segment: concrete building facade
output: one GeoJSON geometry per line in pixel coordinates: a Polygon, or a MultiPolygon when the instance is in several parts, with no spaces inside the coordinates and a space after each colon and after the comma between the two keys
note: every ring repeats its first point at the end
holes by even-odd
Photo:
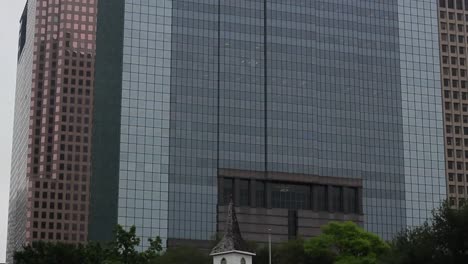
{"type": "Polygon", "coordinates": [[[18,80],[16,97],[15,116],[8,237],[8,258],[10,264],[13,252],[25,244],[38,240],[71,243],[85,243],[88,239],[89,192],[90,184],[94,69],[97,3],[95,0],[52,0],[29,0],[26,5],[21,20],[18,61],[18,80]]]}
{"type": "Polygon", "coordinates": [[[446,171],[448,200],[451,206],[456,207],[465,205],[468,194],[468,102],[467,55],[468,17],[468,1],[457,1],[439,0],[439,23],[440,37],[442,90],[444,103],[444,113],[446,157],[446,171]]]}

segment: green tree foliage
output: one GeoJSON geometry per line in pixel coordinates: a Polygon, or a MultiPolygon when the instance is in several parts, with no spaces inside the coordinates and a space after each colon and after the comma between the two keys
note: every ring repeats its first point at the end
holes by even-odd
{"type": "Polygon", "coordinates": [[[389,245],[382,240],[376,235],[366,231],[359,227],[354,222],[332,222],[322,228],[323,232],[322,234],[305,242],[304,248],[309,257],[320,263],[349,264],[374,264],[378,263],[379,258],[388,252],[390,248],[389,245]]]}
{"type": "Polygon", "coordinates": [[[389,255],[385,259],[385,263],[393,264],[417,264],[422,263],[426,264],[447,263],[468,263],[468,207],[461,208],[460,210],[454,210],[445,204],[433,212],[433,220],[419,227],[405,230],[396,237],[392,243],[392,249],[389,255]]]}
{"type": "MultiPolygon", "coordinates": [[[[337,223],[333,222],[325,226],[321,235],[306,241],[300,239],[287,242],[273,247],[272,254],[274,264],[310,264],[314,263],[327,264],[411,264],[468,263],[468,207],[453,211],[447,204],[433,212],[433,219],[421,226],[403,231],[393,240],[390,246],[375,235],[365,231],[352,222],[337,223]]],[[[169,249],[163,254],[162,242],[159,237],[149,241],[150,246],[145,252],[137,252],[141,240],[136,235],[136,230],[133,226],[128,231],[119,226],[115,229],[115,239],[111,243],[104,245],[92,242],[85,245],[74,245],[58,243],[35,242],[14,254],[14,264],[163,264],[211,264],[211,258],[206,254],[192,248],[177,248],[169,249]]],[[[255,250],[258,256],[254,257],[254,264],[268,264],[268,247],[262,247],[255,250]]],[[[257,245],[251,244],[253,249],[257,245]]]]}
{"type": "Polygon", "coordinates": [[[111,263],[134,264],[140,263],[139,261],[144,257],[137,252],[136,247],[140,245],[140,239],[136,235],[136,227],[132,226],[128,232],[121,226],[117,226],[115,232],[115,240],[110,243],[109,248],[107,252],[107,261],[111,261],[111,263]]]}
{"type": "Polygon", "coordinates": [[[84,263],[87,264],[104,263],[106,260],[107,251],[102,247],[100,243],[93,242],[89,242],[84,248],[83,253],[85,259],[84,263]]]}
{"type": "MultiPolygon", "coordinates": [[[[292,240],[278,245],[274,245],[272,249],[272,262],[275,264],[292,264],[290,263],[299,264],[312,264],[312,258],[306,255],[304,248],[304,240],[300,239],[292,240]]],[[[255,249],[256,255],[253,260],[255,264],[268,264],[269,256],[269,252],[268,247],[264,246],[255,249]]]]}
{"type": "Polygon", "coordinates": [[[122,226],[117,226],[115,232],[115,240],[104,246],[98,243],[91,242],[84,246],[80,245],[79,246],[61,243],[57,243],[35,242],[25,247],[20,251],[14,253],[14,264],[61,264],[65,263],[70,264],[137,264],[153,263],[160,256],[162,249],[162,242],[159,237],[154,240],[149,239],[150,246],[145,252],[139,252],[135,249],[140,245],[140,240],[136,235],[136,228],[132,226],[128,232],[122,226]]]}
{"type": "Polygon", "coordinates": [[[65,262],[62,260],[67,260],[66,264],[79,264],[84,263],[84,249],[80,246],[76,246],[60,243],[33,242],[31,245],[25,246],[23,251],[19,252],[16,252],[14,258],[15,264],[62,264],[65,262]]]}
{"type": "Polygon", "coordinates": [[[141,254],[142,261],[145,263],[150,263],[154,260],[158,258],[163,249],[162,246],[162,241],[160,237],[157,237],[156,240],[151,239],[147,240],[150,242],[150,246],[149,247],[146,251],[141,254]]]}
{"type": "Polygon", "coordinates": [[[305,253],[304,246],[304,240],[300,239],[292,240],[282,244],[278,246],[274,252],[273,256],[276,261],[274,263],[281,264],[288,264],[292,263],[301,264],[312,264],[311,259],[307,257],[305,253]]]}
{"type": "Polygon", "coordinates": [[[153,264],[212,264],[212,259],[208,255],[196,249],[188,247],[180,247],[176,248],[169,249],[162,255],[151,262],[153,264]]]}
{"type": "Polygon", "coordinates": [[[149,239],[150,245],[146,251],[142,252],[137,251],[140,241],[136,234],[136,227],[131,227],[128,231],[118,225],[115,230],[115,236],[114,240],[104,246],[99,243],[91,242],[84,246],[80,245],[76,246],[62,243],[57,243],[35,242],[28,246],[25,246],[22,251],[14,252],[14,264],[115,264],[211,264],[211,258],[206,254],[193,248],[177,248],[169,249],[163,255],[162,240],[158,237],[155,239],[149,239]]]}

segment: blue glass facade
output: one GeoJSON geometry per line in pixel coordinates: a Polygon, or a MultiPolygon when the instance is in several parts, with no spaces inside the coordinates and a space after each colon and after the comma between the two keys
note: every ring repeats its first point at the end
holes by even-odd
{"type": "Polygon", "coordinates": [[[125,1],[125,20],[124,33],[121,118],[121,124],[118,223],[124,226],[137,226],[139,234],[142,238],[143,247],[147,245],[147,238],[153,238],[159,235],[163,238],[168,238],[169,190],[169,132],[171,107],[170,98],[172,88],[170,71],[171,67],[171,49],[172,1],[125,1]]]}
{"type": "MultiPolygon", "coordinates": [[[[420,225],[431,213],[432,208],[437,207],[446,197],[446,187],[445,168],[443,119],[441,93],[438,23],[437,18],[437,1],[420,1],[398,0],[398,12],[400,63],[402,111],[405,188],[405,225],[410,226],[420,225]]],[[[374,226],[371,230],[375,230],[374,226]]]]}
{"type": "Polygon", "coordinates": [[[136,225],[143,238],[159,235],[164,238],[208,240],[216,233],[217,180],[219,169],[293,173],[359,179],[364,181],[363,198],[366,229],[389,239],[404,227],[420,224],[445,197],[444,159],[437,20],[437,2],[429,0],[352,0],[348,1],[222,0],[125,0],[119,189],[119,223],[125,226],[136,225]]]}

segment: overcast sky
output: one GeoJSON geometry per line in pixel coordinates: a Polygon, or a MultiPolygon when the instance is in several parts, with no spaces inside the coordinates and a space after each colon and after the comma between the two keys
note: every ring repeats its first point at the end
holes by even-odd
{"type": "Polygon", "coordinates": [[[16,78],[16,59],[18,38],[19,20],[23,7],[24,9],[25,0],[0,0],[0,123],[0,217],[0,263],[5,262],[7,231],[8,209],[9,186],[10,174],[12,132],[13,120],[14,97],[16,78]]]}

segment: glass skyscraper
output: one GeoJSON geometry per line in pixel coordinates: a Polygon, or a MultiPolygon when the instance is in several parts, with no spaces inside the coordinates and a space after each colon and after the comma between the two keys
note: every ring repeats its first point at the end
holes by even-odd
{"type": "MultiPolygon", "coordinates": [[[[120,135],[107,144],[119,144],[119,157],[113,160],[115,170],[109,174],[118,193],[118,223],[127,226],[136,225],[142,236],[160,235],[165,238],[197,240],[208,240],[215,234],[217,222],[218,186],[220,170],[234,170],[263,174],[266,180],[271,173],[289,173],[362,180],[362,196],[364,224],[367,229],[389,239],[404,227],[421,224],[446,196],[437,17],[437,3],[433,1],[390,0],[386,1],[353,0],[301,1],[257,0],[229,1],[225,0],[147,1],[126,0],[121,7],[122,16],[104,17],[115,21],[108,26],[123,23],[123,30],[98,27],[98,67],[110,67],[105,61],[99,62],[99,35],[102,42],[121,37],[122,48],[113,43],[122,63],[114,65],[113,74],[123,77],[118,87],[109,85],[103,80],[96,90],[107,88],[108,92],[121,93],[121,98],[112,95],[115,119],[113,131],[120,131],[120,135]]],[[[97,100],[107,100],[107,93],[97,100]]]]}
{"type": "Polygon", "coordinates": [[[440,74],[437,2],[430,0],[293,0],[115,0],[98,2],[95,67],[94,71],[89,214],[87,239],[106,240],[111,238],[114,225],[136,226],[145,247],[147,238],[161,236],[167,245],[211,240],[222,225],[225,199],[231,195],[238,205],[240,226],[248,239],[255,240],[271,228],[276,242],[298,235],[307,236],[317,233],[318,226],[330,220],[353,220],[386,239],[390,239],[403,228],[421,224],[446,197],[444,139],[440,74]]]}

